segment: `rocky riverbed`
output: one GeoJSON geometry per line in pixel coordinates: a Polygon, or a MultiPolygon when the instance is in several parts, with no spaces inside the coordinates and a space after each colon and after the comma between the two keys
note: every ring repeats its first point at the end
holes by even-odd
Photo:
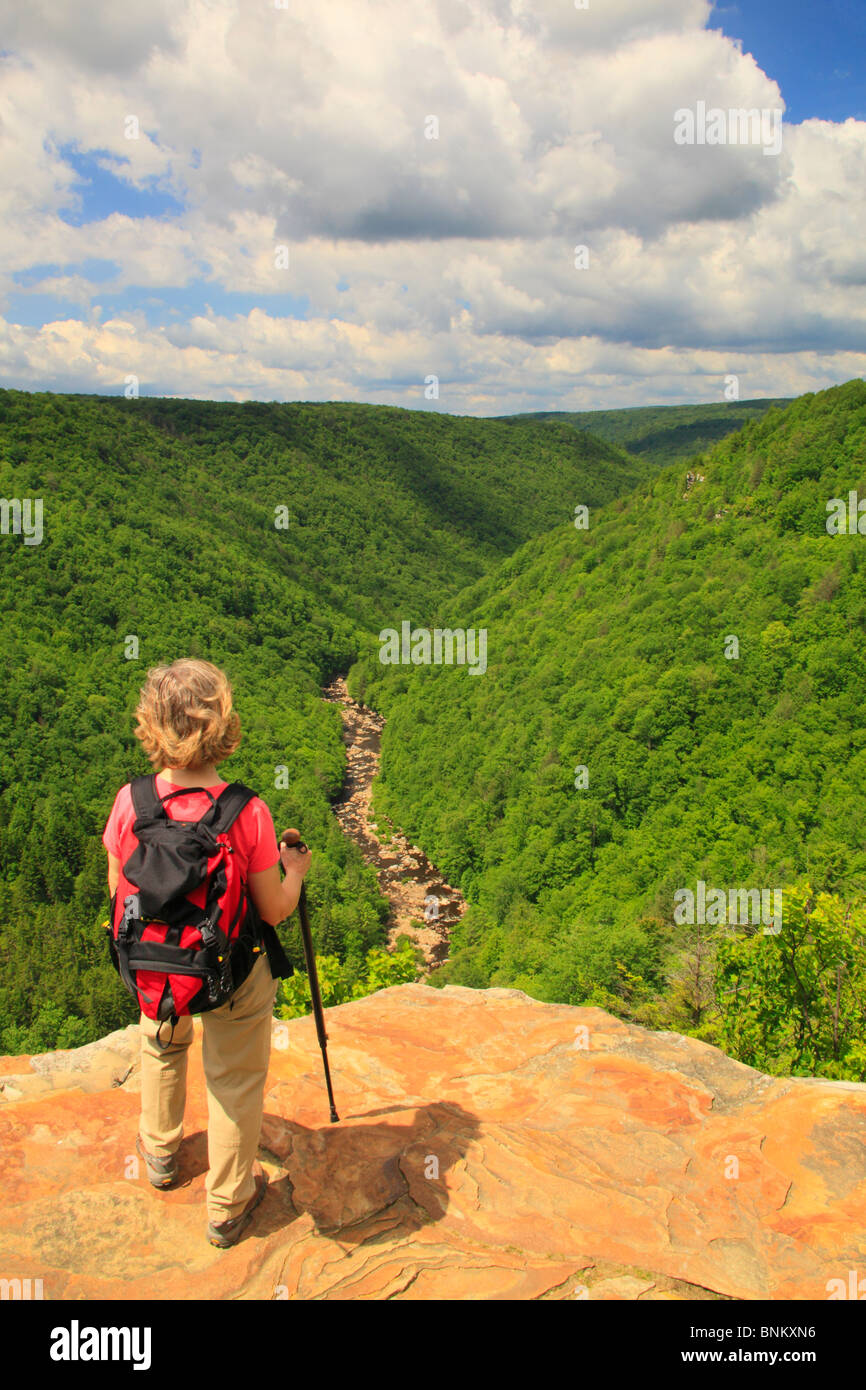
{"type": "Polygon", "coordinates": [[[383,718],[348,695],[345,679],[339,677],[323,690],[324,699],[339,705],[343,724],[343,739],[347,749],[347,772],[343,792],[333,808],[343,831],[359,846],[366,862],[375,866],[381,892],[389,901],[388,942],[391,948],[400,935],[409,935],[424,954],[424,977],[448,958],[450,929],[466,910],[466,903],[460,891],[448,884],[422,851],[389,822],[374,823],[371,813],[372,784],[379,767],[383,718]]]}

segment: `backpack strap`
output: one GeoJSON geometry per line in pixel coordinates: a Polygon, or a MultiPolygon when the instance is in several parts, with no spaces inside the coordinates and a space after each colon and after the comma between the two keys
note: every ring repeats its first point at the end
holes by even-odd
{"type": "MultiPolygon", "coordinates": [[[[168,819],[164,802],[176,796],[199,792],[210,795],[207,788],[195,787],[183,788],[160,798],[156,790],[156,774],[150,774],[133,779],[130,784],[133,805],[137,819],[168,819]]],[[[218,832],[229,830],[247,803],[256,797],[257,793],[240,782],[235,782],[228,785],[216,799],[211,796],[211,805],[202,819],[218,822],[211,827],[218,832]]]]}
{"type": "MultiPolygon", "coordinates": [[[[254,939],[264,945],[273,979],[288,978],[294,974],[294,968],[287,957],[274,927],[261,918],[246,887],[247,910],[253,929],[254,939]]],[[[217,833],[228,830],[243,809],[257,794],[241,782],[229,784],[218,799],[217,808],[218,823],[213,828],[217,833]]]]}
{"type": "Polygon", "coordinates": [[[167,816],[161,801],[156,792],[156,773],[137,777],[131,781],[130,788],[136,819],[152,819],[167,816]]]}
{"type": "Polygon", "coordinates": [[[284,979],[291,977],[295,973],[293,966],[287,957],[274,927],[270,924],[262,921],[261,926],[262,936],[272,977],[284,979]]]}
{"type": "Polygon", "coordinates": [[[218,797],[216,803],[216,812],[215,823],[211,826],[215,833],[220,833],[228,831],[248,803],[257,796],[256,792],[238,781],[228,785],[218,797]]]}

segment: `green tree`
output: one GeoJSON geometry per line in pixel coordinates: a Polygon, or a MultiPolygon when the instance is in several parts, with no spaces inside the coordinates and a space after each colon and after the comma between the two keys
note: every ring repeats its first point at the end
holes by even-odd
{"type": "Polygon", "coordinates": [[[807,883],[784,890],[782,928],[778,934],[728,935],[719,942],[716,987],[721,1020],[722,1046],[733,1056],[756,1068],[776,1074],[818,1075],[862,1081],[866,1079],[866,906],[853,907],[830,893],[815,893],[807,883]]]}

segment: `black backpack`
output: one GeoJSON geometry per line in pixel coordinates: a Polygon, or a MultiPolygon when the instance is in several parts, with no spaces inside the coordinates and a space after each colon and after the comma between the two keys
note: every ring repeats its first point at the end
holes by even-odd
{"type": "Polygon", "coordinates": [[[272,926],[261,919],[239,873],[227,831],[256,793],[241,783],[230,783],[216,799],[207,788],[190,787],[158,797],[155,774],[134,779],[130,785],[136,818],[132,830],[138,846],[122,866],[117,889],[111,900],[109,942],[112,959],[127,989],[137,998],[141,1011],[149,1018],[174,1025],[181,1015],[207,1012],[227,1002],[265,951],[273,978],[286,978],[294,973],[272,926]],[[169,818],[164,803],[176,796],[202,791],[212,803],[198,822],[169,818]],[[193,904],[187,895],[207,884],[204,906],[193,904]]]}

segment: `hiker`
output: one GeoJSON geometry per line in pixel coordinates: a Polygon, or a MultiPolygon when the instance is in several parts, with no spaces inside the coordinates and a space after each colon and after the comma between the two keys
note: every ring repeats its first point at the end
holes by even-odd
{"type": "Polygon", "coordinates": [[[183,1135],[188,1050],[194,1036],[192,1012],[202,1012],[202,1046],[208,1105],[207,1239],[220,1249],[235,1244],[264,1195],[268,1179],[255,1157],[260,1135],[277,978],[293,973],[272,928],[294,912],[311,860],[310,853],[290,847],[301,839],[297,830],[285,831],[279,847],[269,807],[248,788],[222,781],[216,768],[241,744],[240,726],[227,676],[208,661],[187,659],[149,670],[136,712],[136,734],[157,774],[120,788],[104,832],[112,910],[109,936],[113,960],[141,1005],[141,1119],[136,1145],[153,1187],[170,1188],[178,1176],[177,1152],[183,1135]],[[164,901],[158,890],[188,871],[188,840],[179,853],[177,836],[204,835],[206,856],[221,852],[212,835],[222,830],[224,870],[207,872],[208,858],[203,858],[202,888],[171,900],[179,909],[168,926],[151,904],[164,901]],[[223,962],[217,988],[217,971],[171,974],[163,959],[191,941],[190,958],[213,938],[212,919],[238,921],[252,924],[232,952],[206,958],[223,962]],[[149,958],[132,973],[117,934],[122,912],[137,912],[136,950],[149,958]],[[229,901],[222,914],[212,908],[215,879],[229,901]],[[140,870],[146,862],[161,868],[156,886],[140,870]],[[170,821],[213,823],[213,831],[166,824],[170,821]],[[150,962],[162,965],[161,973],[146,968],[150,962]],[[226,889],[230,875],[235,897],[226,889]]]}

